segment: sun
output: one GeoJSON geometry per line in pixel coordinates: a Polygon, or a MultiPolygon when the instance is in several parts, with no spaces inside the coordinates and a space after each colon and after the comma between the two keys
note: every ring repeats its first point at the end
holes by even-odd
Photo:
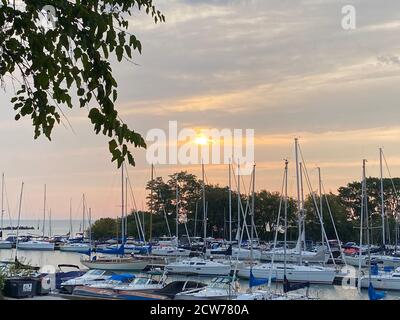
{"type": "Polygon", "coordinates": [[[195,144],[200,145],[207,145],[209,143],[209,139],[204,135],[198,135],[195,139],[195,144]]]}

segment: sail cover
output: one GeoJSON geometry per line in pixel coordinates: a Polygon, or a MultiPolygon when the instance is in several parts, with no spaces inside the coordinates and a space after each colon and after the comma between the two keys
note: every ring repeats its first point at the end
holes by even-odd
{"type": "Polygon", "coordinates": [[[380,300],[384,298],[385,297],[385,293],[384,292],[376,291],[371,282],[370,282],[368,290],[369,299],[373,301],[380,300]]]}
{"type": "Polygon", "coordinates": [[[250,269],[250,273],[249,286],[250,288],[263,285],[268,283],[268,279],[260,278],[255,278],[253,274],[252,268],[250,269]]]}
{"type": "Polygon", "coordinates": [[[285,293],[287,293],[291,291],[294,291],[305,288],[309,288],[310,286],[310,282],[291,284],[288,280],[286,276],[284,277],[283,288],[285,293]]]}

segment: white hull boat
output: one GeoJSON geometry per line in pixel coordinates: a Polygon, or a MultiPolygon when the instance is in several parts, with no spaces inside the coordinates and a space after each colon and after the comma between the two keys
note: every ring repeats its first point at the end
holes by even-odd
{"type": "MultiPolygon", "coordinates": [[[[291,282],[307,282],[321,284],[332,284],[334,280],[336,273],[335,269],[319,266],[302,266],[286,264],[286,275],[287,279],[291,282]]],[[[270,263],[265,264],[253,266],[253,274],[255,278],[269,279],[271,267],[270,263]]],[[[279,282],[284,280],[284,264],[274,264],[272,268],[272,278],[279,282]]],[[[250,266],[242,268],[238,271],[238,276],[241,278],[250,279],[250,266]]]]}
{"type": "Polygon", "coordinates": [[[54,251],[54,243],[52,243],[44,241],[28,241],[26,242],[21,242],[17,243],[17,246],[18,250],[29,250],[48,251],[54,251]]]}
{"type": "Polygon", "coordinates": [[[179,293],[175,295],[175,300],[230,300],[236,298],[237,294],[237,290],[233,287],[231,277],[219,277],[212,280],[211,284],[203,288],[190,290],[185,292],[179,293]]]}
{"type": "Polygon", "coordinates": [[[161,246],[163,247],[153,247],[151,251],[151,254],[155,256],[170,257],[170,256],[189,257],[189,256],[191,252],[192,251],[176,247],[172,247],[168,246],[167,247],[161,246]]]}
{"type": "Polygon", "coordinates": [[[131,283],[123,285],[119,285],[115,287],[114,288],[115,291],[140,291],[153,290],[157,290],[162,289],[165,285],[164,279],[159,280],[161,281],[156,281],[155,279],[143,277],[136,277],[131,283]]]}
{"type": "MultiPolygon", "coordinates": [[[[395,271],[391,272],[380,272],[376,274],[371,275],[371,282],[373,286],[375,289],[388,290],[400,290],[400,268],[397,268],[395,271]]],[[[361,277],[361,287],[364,288],[368,288],[369,286],[370,280],[369,275],[364,275],[366,276],[361,277]]]]}
{"type": "Polygon", "coordinates": [[[146,268],[150,261],[145,259],[123,258],[101,258],[94,260],[87,259],[85,260],[81,260],[81,263],[85,266],[90,269],[108,270],[117,271],[141,271],[146,268]]]}
{"type": "Polygon", "coordinates": [[[69,252],[81,253],[85,253],[89,251],[91,247],[90,246],[89,244],[79,243],[71,243],[69,244],[64,244],[61,246],[60,247],[60,251],[69,252]]]}
{"type": "Polygon", "coordinates": [[[0,249],[12,249],[12,242],[4,240],[1,240],[0,243],[0,249]]]}
{"type": "MultiPolygon", "coordinates": [[[[301,251],[301,259],[303,262],[320,263],[327,263],[329,259],[329,254],[326,254],[324,250],[320,250],[316,252],[310,251],[301,251]]],[[[278,249],[280,250],[275,250],[275,255],[273,251],[265,251],[261,253],[261,260],[266,261],[272,261],[272,258],[274,258],[274,262],[285,262],[285,253],[283,249],[278,249]]],[[[300,252],[296,249],[287,249],[286,252],[286,261],[292,263],[300,263],[300,252]]]]}
{"type": "Polygon", "coordinates": [[[171,263],[165,266],[165,270],[169,273],[175,274],[196,275],[229,275],[231,271],[231,265],[218,262],[214,261],[198,259],[190,259],[171,263]]]}
{"type": "Polygon", "coordinates": [[[71,279],[61,283],[61,286],[62,290],[68,292],[68,293],[72,293],[75,288],[80,286],[84,286],[94,284],[101,282],[104,282],[110,279],[114,274],[111,272],[103,270],[89,270],[88,272],[81,276],[74,279],[71,279]]]}

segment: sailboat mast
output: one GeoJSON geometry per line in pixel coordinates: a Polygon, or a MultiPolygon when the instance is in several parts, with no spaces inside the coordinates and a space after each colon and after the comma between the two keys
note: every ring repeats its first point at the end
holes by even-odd
{"type": "Polygon", "coordinates": [[[298,222],[299,239],[300,243],[299,249],[300,257],[300,264],[302,264],[302,252],[301,246],[302,228],[301,209],[302,211],[301,205],[300,184],[300,178],[299,176],[300,172],[299,167],[298,146],[298,138],[295,138],[295,151],[296,169],[296,173],[297,193],[297,204],[299,217],[298,222]]]}
{"type": "Polygon", "coordinates": [[[366,234],[367,240],[366,238],[367,243],[368,257],[368,261],[369,279],[369,283],[371,283],[371,260],[370,241],[370,226],[369,222],[368,205],[367,186],[365,167],[366,160],[364,160],[363,172],[364,180],[364,209],[366,221],[366,234]]]}
{"type": "Polygon", "coordinates": [[[3,226],[4,210],[4,173],[2,173],[2,188],[1,205],[1,241],[3,238],[3,226]]]}
{"type": "Polygon", "coordinates": [[[255,203],[255,174],[256,166],[254,163],[253,167],[252,180],[252,199],[251,218],[251,245],[250,249],[251,263],[251,267],[253,264],[253,247],[254,229],[254,225],[255,203]]]}
{"type": "Polygon", "coordinates": [[[324,249],[325,240],[324,236],[324,232],[323,213],[323,203],[322,188],[322,184],[321,169],[322,168],[318,167],[318,171],[319,187],[320,208],[321,222],[322,220],[321,227],[321,240],[322,246],[324,249]]]}
{"type": "Polygon", "coordinates": [[[83,239],[85,236],[85,194],[83,194],[82,199],[82,229],[83,239]]]}
{"type": "MultiPolygon", "coordinates": [[[[286,276],[287,256],[286,258],[287,244],[287,229],[288,209],[288,164],[289,164],[288,160],[285,160],[284,188],[284,239],[284,280],[286,276]]],[[[279,228],[279,220],[278,223],[277,227],[279,228]]],[[[271,268],[272,270],[272,266],[271,264],[271,268]]]]}
{"type": "Polygon", "coordinates": [[[70,238],[74,237],[72,236],[73,232],[72,221],[72,198],[70,198],[70,206],[69,210],[70,220],[70,238]]]}
{"type": "Polygon", "coordinates": [[[206,247],[207,229],[207,212],[206,207],[205,188],[205,176],[204,163],[202,160],[202,192],[203,210],[203,228],[204,228],[203,232],[204,232],[203,236],[204,240],[203,239],[204,245],[204,247],[206,247]]]}
{"type": "MultiPolygon", "coordinates": [[[[238,192],[237,199],[237,235],[238,241],[240,241],[241,234],[240,229],[241,231],[241,204],[240,185],[240,165],[238,160],[237,169],[237,194],[238,192]]],[[[241,245],[240,242],[239,242],[239,246],[241,245]]]]}
{"type": "Polygon", "coordinates": [[[382,243],[385,248],[386,241],[385,238],[385,216],[384,197],[383,177],[383,152],[382,148],[379,149],[380,155],[380,185],[381,205],[381,209],[382,229],[382,243]]]}
{"type": "Polygon", "coordinates": [[[361,272],[362,262],[361,264],[362,254],[363,235],[364,223],[364,207],[365,201],[364,203],[365,193],[365,171],[366,161],[364,158],[363,162],[362,177],[362,185],[361,183],[362,191],[361,201],[360,220],[360,236],[359,255],[358,276],[358,291],[361,292],[361,278],[362,274],[361,272]]]}
{"type": "Polygon", "coordinates": [[[178,181],[176,181],[176,213],[175,230],[176,228],[175,233],[177,244],[178,246],[179,242],[179,192],[178,181]]]}
{"type": "Polygon", "coordinates": [[[125,226],[125,237],[128,238],[128,177],[126,177],[125,180],[125,226]]]}
{"type": "Polygon", "coordinates": [[[50,208],[49,215],[49,237],[53,236],[52,235],[52,215],[51,210],[50,208]]]}
{"type": "Polygon", "coordinates": [[[300,168],[300,180],[301,200],[301,223],[302,229],[300,246],[300,248],[302,243],[303,245],[304,252],[306,250],[305,231],[305,221],[304,202],[304,194],[303,175],[303,163],[300,162],[299,166],[300,168]]]}
{"type": "Polygon", "coordinates": [[[20,197],[19,201],[18,218],[17,230],[16,239],[16,246],[15,257],[15,261],[17,261],[17,257],[19,240],[19,233],[20,221],[21,215],[22,199],[24,184],[24,182],[22,182],[21,187],[20,197]]]}
{"type": "Polygon", "coordinates": [[[91,208],[89,208],[89,246],[91,249],[92,245],[92,232],[91,227],[92,223],[91,216],[91,208]]]}
{"type": "Polygon", "coordinates": [[[125,206],[124,195],[125,191],[124,186],[124,163],[122,163],[121,168],[121,246],[124,242],[124,215],[125,209],[124,204],[125,206]]]}
{"type": "Polygon", "coordinates": [[[46,195],[47,191],[46,188],[47,188],[45,183],[44,188],[44,199],[43,214],[43,218],[42,233],[43,238],[45,235],[45,228],[46,212],[46,195]]]}
{"type": "Polygon", "coordinates": [[[153,212],[154,200],[153,196],[154,180],[154,166],[152,163],[151,168],[151,181],[152,185],[151,192],[151,202],[150,215],[149,230],[150,228],[149,235],[149,240],[151,243],[152,239],[152,232],[153,216],[153,212]]]}
{"type": "Polygon", "coordinates": [[[228,203],[229,209],[229,242],[231,245],[232,241],[232,195],[231,176],[231,161],[229,161],[229,188],[228,192],[229,204],[228,203]]]}

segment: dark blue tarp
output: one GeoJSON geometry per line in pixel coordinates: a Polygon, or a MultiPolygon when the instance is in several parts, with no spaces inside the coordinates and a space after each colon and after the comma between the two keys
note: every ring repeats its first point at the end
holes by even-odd
{"type": "Polygon", "coordinates": [[[250,288],[263,285],[268,283],[269,280],[268,279],[260,278],[256,278],[254,277],[252,269],[250,269],[250,273],[249,286],[250,288]]]}
{"type": "Polygon", "coordinates": [[[374,301],[383,299],[385,297],[385,293],[384,292],[376,291],[371,282],[369,285],[368,291],[369,299],[374,301]]]}
{"type": "Polygon", "coordinates": [[[96,249],[96,253],[100,253],[114,255],[124,255],[124,244],[122,244],[119,248],[115,249],[104,249],[98,248],[96,249]]]}
{"type": "Polygon", "coordinates": [[[111,276],[110,280],[114,280],[124,282],[128,282],[132,281],[135,277],[135,275],[131,274],[118,274],[111,276]]]}
{"type": "Polygon", "coordinates": [[[310,282],[291,284],[288,280],[286,276],[284,277],[283,288],[285,293],[289,293],[288,292],[310,287],[310,282]]]}
{"type": "Polygon", "coordinates": [[[370,269],[371,275],[378,275],[379,272],[378,265],[374,265],[372,266],[371,267],[371,271],[370,269]]]}

